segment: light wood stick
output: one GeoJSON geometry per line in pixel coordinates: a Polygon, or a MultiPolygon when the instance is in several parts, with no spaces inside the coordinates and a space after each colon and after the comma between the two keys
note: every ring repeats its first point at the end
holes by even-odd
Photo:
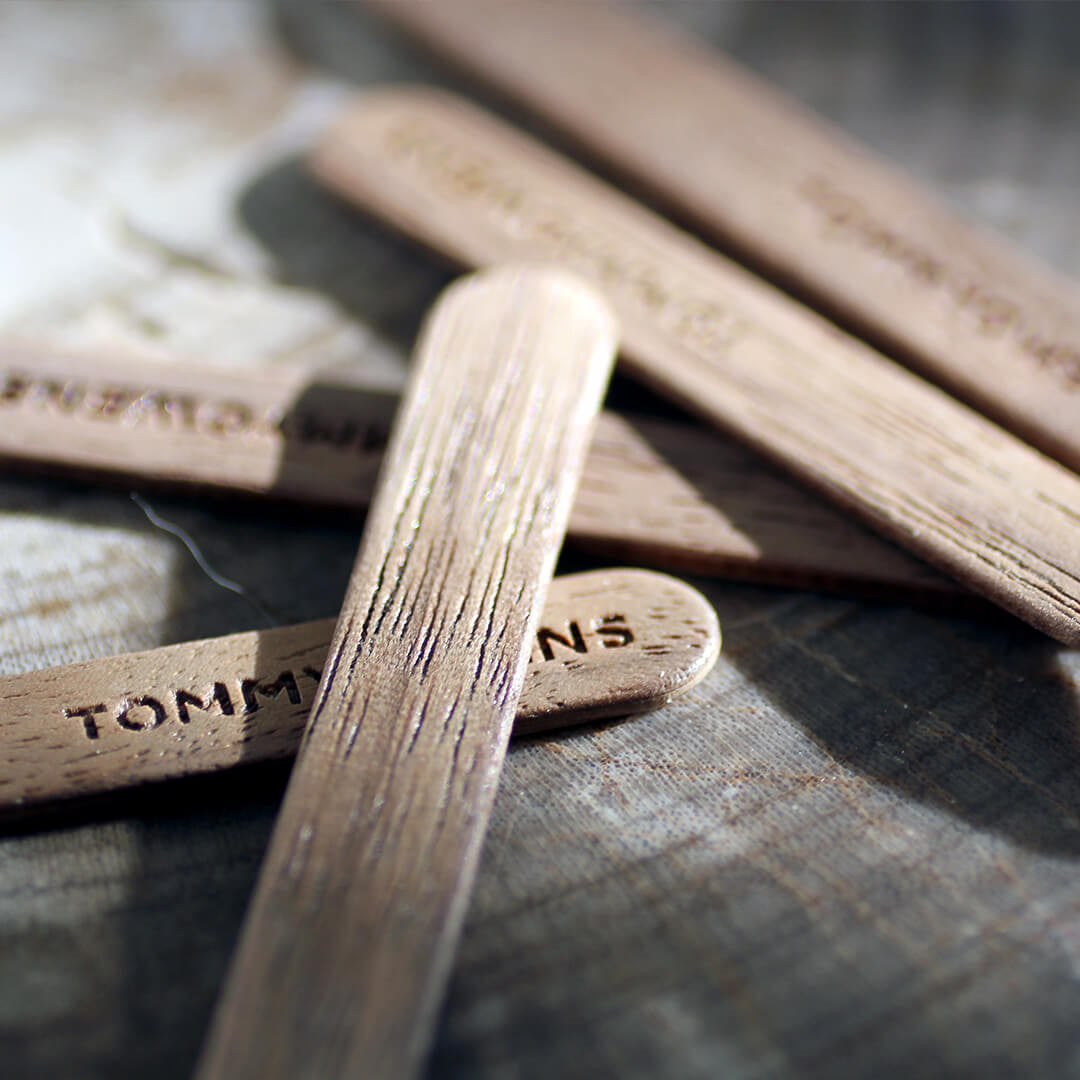
{"type": "Polygon", "coordinates": [[[1041,449],[1080,471],[1080,287],[1013,250],[1000,238],[970,225],[899,171],[731,60],[690,38],[629,11],[628,6],[573,0],[452,0],[367,0],[376,8],[479,77],[522,102],[602,159],[649,188],[722,245],[729,244],[800,288],[1041,449]]]}
{"type": "MultiPolygon", "coordinates": [[[[114,792],[144,783],[216,772],[239,765],[290,758],[297,750],[328,651],[334,619],[231,635],[0,678],[0,810],[23,811],[59,800],[114,792]]],[[[670,576],[642,570],[612,569],[554,578],[531,648],[530,659],[514,725],[514,734],[529,734],[655,709],[693,686],[710,670],[720,650],[720,629],[712,606],[697,590],[670,576]]]]}
{"type": "Polygon", "coordinates": [[[553,270],[503,268],[451,287],[436,307],[418,346],[410,385],[399,411],[357,561],[294,772],[199,1071],[201,1078],[408,1077],[422,1061],[469,892],[537,621],[615,349],[614,323],[602,302],[576,279],[553,270]]]}
{"type": "Polygon", "coordinates": [[[652,385],[744,440],[894,539],[1046,633],[1068,644],[1080,644],[1080,479],[959,403],[863,345],[636,204],[488,115],[446,94],[399,90],[364,94],[327,135],[313,156],[313,169],[330,186],[453,258],[476,266],[511,258],[556,259],[605,288],[621,319],[627,366],[652,385]]]}
{"type": "MultiPolygon", "coordinates": [[[[33,463],[93,477],[100,473],[135,482],[238,491],[304,504],[354,508],[366,507],[399,397],[346,375],[277,365],[251,373],[85,352],[58,352],[30,342],[0,339],[0,457],[10,468],[33,463]]],[[[887,543],[801,486],[788,482],[754,453],[713,431],[687,425],[608,412],[599,417],[567,532],[578,545],[610,558],[689,572],[926,603],[973,604],[970,592],[924,563],[887,543]]]]}

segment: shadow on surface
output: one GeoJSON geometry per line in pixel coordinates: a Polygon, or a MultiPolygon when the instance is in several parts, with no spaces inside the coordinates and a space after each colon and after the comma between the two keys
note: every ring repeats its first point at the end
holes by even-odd
{"type": "MultiPolygon", "coordinates": [[[[587,890],[555,911],[547,933],[534,934],[541,966],[525,971],[549,1011],[502,1021],[526,995],[511,983],[515,950],[494,948],[492,969],[505,984],[503,999],[471,1000],[477,962],[454,992],[458,1041],[442,1042],[434,1070],[466,1076],[490,1043],[469,1030],[465,1006],[487,1004],[504,1055],[488,1071],[523,1071],[523,1048],[510,1037],[527,1033],[531,1074],[541,1076],[561,1033],[562,1063],[583,1075],[601,1054],[624,1074],[715,1076],[718,1065],[734,1061],[731,1075],[749,1076],[784,1056],[778,1074],[854,1075],[843,1033],[858,1035],[865,1075],[872,1055],[883,1075],[902,1075],[890,1030],[911,1049],[934,1032],[940,1058],[912,1060],[915,1070],[942,1069],[959,1037],[995,1048],[985,1017],[944,1032],[883,974],[862,994],[865,951],[829,987],[816,978],[823,964],[848,950],[820,931],[799,955],[810,963],[800,972],[795,953],[769,954],[784,913],[759,904],[763,892],[744,888],[754,868],[719,868],[679,905],[662,874],[681,866],[673,853],[657,862],[655,884],[639,865],[613,883],[609,893],[587,890]],[[655,915],[657,947],[627,915],[625,882],[640,883],[631,898],[655,915]],[[738,991],[752,1007],[722,1046],[715,1034],[738,991]],[[757,957],[785,962],[761,970],[757,999],[732,984],[757,957]],[[566,957],[566,946],[596,941],[588,957],[566,957]],[[612,976],[618,959],[636,966],[621,984],[612,976]],[[577,1014],[568,1005],[578,984],[587,987],[577,1014]],[[738,923],[762,915],[756,939],[738,923]],[[712,938],[689,933],[710,917],[712,938]],[[570,1038],[544,1020],[576,1024],[570,1038]],[[771,1033],[787,1017],[788,1039],[771,1033]]],[[[821,747],[875,784],[1034,851],[1076,855],[1080,793],[1076,692],[1053,645],[1019,626],[981,626],[892,610],[849,608],[827,625],[798,610],[737,631],[727,641],[726,656],[821,747]]],[[[5,1049],[8,1063],[40,1063],[36,1076],[189,1076],[271,828],[281,782],[241,793],[222,777],[220,784],[162,790],[108,822],[87,825],[70,845],[72,870],[62,877],[63,842],[47,836],[25,838],[50,874],[51,892],[69,891],[76,913],[50,926],[32,899],[21,901],[38,922],[0,952],[19,974],[56,975],[44,985],[59,1003],[41,1026],[23,1023],[5,1049]],[[93,1000],[72,1004],[63,992],[93,987],[93,1000]],[[87,914],[86,897],[103,883],[112,888],[87,914]]],[[[318,191],[292,162],[261,176],[243,197],[241,211],[251,231],[279,261],[283,280],[326,293],[403,345],[410,341],[423,309],[447,275],[421,269],[406,252],[318,191]]],[[[262,605],[289,620],[328,614],[337,605],[354,555],[358,530],[314,531],[304,515],[278,522],[155,496],[153,507],[191,533],[217,570],[252,588],[262,605]]],[[[259,624],[251,604],[211,583],[178,547],[167,633],[171,641],[227,632],[259,624]]],[[[123,493],[104,499],[61,485],[25,502],[31,511],[150,532],[154,529],[123,493]]],[[[361,54],[340,30],[352,7],[323,4],[319,19],[294,16],[298,28],[322,36],[322,61],[330,49],[379,80],[402,73],[374,42],[361,54]]],[[[1016,985],[1014,1006],[1055,1017],[1052,995],[1020,939],[976,985],[1016,985]]],[[[1070,1023],[1035,1019],[1028,1037],[990,1065],[1065,1062],[1070,1023]]],[[[784,66],[769,12],[743,6],[744,48],[784,66]]],[[[825,44],[847,23],[871,16],[834,7],[820,30],[821,9],[794,6],[787,13],[825,44]]],[[[565,826],[586,864],[597,861],[586,822],[565,826]]],[[[923,1011],[957,997],[956,983],[921,988],[923,1011]]],[[[574,863],[550,853],[555,887],[574,863]]],[[[794,912],[795,937],[813,932],[804,913],[794,912]]],[[[858,52],[858,39],[840,37],[839,52],[858,52]]],[[[990,1002],[1008,1008],[1007,992],[990,1002]]]]}
{"type": "MultiPolygon", "coordinates": [[[[52,814],[5,821],[1,824],[8,870],[24,858],[50,867],[31,889],[7,872],[2,891],[8,902],[21,903],[49,933],[17,932],[5,924],[0,949],[0,1035],[11,1076],[122,1077],[185,1077],[190,1075],[280,799],[284,768],[243,769],[217,777],[158,785],[89,803],[58,804],[52,814]]],[[[98,610],[94,580],[70,576],[86,561],[76,551],[35,552],[36,565],[70,591],[72,612],[51,613],[94,642],[125,612],[129,625],[115,627],[116,633],[142,648],[265,626],[267,620],[293,622],[336,612],[362,527],[357,520],[335,525],[294,510],[260,507],[249,500],[205,499],[148,493],[146,500],[160,518],[183,529],[215,572],[244,586],[247,597],[230,592],[205,574],[177,537],[161,532],[123,490],[100,489],[57,477],[3,481],[5,512],[118,533],[103,546],[104,610],[98,610]],[[159,538],[170,550],[166,559],[125,538],[159,538]],[[109,595],[127,588],[131,593],[112,602],[109,595]],[[165,590],[162,613],[156,598],[165,590]],[[146,605],[131,601],[145,593],[146,605]]],[[[85,655],[86,644],[79,638],[72,645],[85,655]]]]}
{"type": "Polygon", "coordinates": [[[835,760],[906,797],[936,808],[981,831],[992,832],[1033,851],[1080,855],[1080,694],[1060,660],[1062,647],[1011,619],[975,623],[962,619],[945,620],[903,609],[856,607],[822,625],[794,614],[754,625],[725,644],[725,657],[835,760]]]}
{"type": "MultiPolygon", "coordinates": [[[[783,637],[736,660],[780,707],[838,759],[905,794],[941,808],[978,828],[997,832],[1033,849],[1073,853],[1080,851],[1080,747],[1076,692],[1058,664],[1058,647],[1016,623],[937,622],[907,611],[886,618],[879,612],[854,616],[859,631],[846,631],[841,623],[809,640],[783,637]],[[904,623],[913,627],[907,634],[893,628],[904,623]]],[[[713,39],[756,66],[766,68],[798,46],[806,64],[818,64],[823,78],[829,69],[828,50],[846,56],[871,43],[880,52],[893,36],[934,44],[915,65],[929,73],[926,86],[936,87],[953,40],[971,57],[990,56],[1007,65],[1022,63],[1014,41],[1021,25],[1036,35],[1023,56],[1039,56],[1055,67],[1068,55],[1043,12],[1025,13],[1015,6],[897,6],[883,13],[853,15],[845,5],[772,5],[733,6],[730,18],[718,20],[713,39]],[[773,25],[778,12],[784,12],[782,48],[763,24],[773,25]]],[[[288,44],[309,59],[360,85],[403,79],[447,83],[436,62],[400,48],[405,38],[365,15],[320,4],[301,19],[291,0],[279,0],[275,9],[288,44]],[[379,66],[367,58],[377,53],[394,58],[379,66]]],[[[914,77],[909,55],[894,51],[895,77],[873,87],[886,101],[898,82],[914,77]]],[[[857,127],[858,113],[847,110],[846,101],[826,97],[814,103],[857,127]]],[[[970,93],[1009,96],[1009,88],[983,86],[972,67],[970,93]]],[[[811,87],[819,83],[804,71],[801,80],[811,87]]],[[[902,119],[890,138],[903,138],[902,119]]],[[[274,250],[274,239],[261,237],[274,250]]]]}

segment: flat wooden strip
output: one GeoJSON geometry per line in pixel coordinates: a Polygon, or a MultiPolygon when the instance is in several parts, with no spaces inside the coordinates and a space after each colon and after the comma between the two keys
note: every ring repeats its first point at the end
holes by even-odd
{"type": "Polygon", "coordinates": [[[733,245],[905,356],[925,372],[1042,449],[1080,471],[1080,288],[1010,248],[1002,239],[958,219],[952,211],[907,177],[728,58],[618,5],[570,0],[470,0],[441,4],[415,0],[368,0],[377,8],[480,77],[520,100],[606,161],[641,182],[723,244],[733,245]]]}
{"type": "Polygon", "coordinates": [[[916,604],[969,609],[983,602],[957,582],[881,538],[801,485],[791,482],[756,453],[711,430],[647,418],[606,413],[598,422],[570,523],[573,542],[607,557],[700,574],[837,591],[916,604]]]}
{"type": "Polygon", "coordinates": [[[1068,644],[1080,644],[1080,479],[949,397],[863,345],[613,190],[479,110],[441,92],[396,90],[364,94],[323,139],[311,162],[318,176],[344,194],[455,259],[481,265],[510,258],[556,259],[604,287],[620,315],[629,368],[667,394],[743,439],[883,532],[1045,632],[1068,644]]]}
{"type": "Polygon", "coordinates": [[[298,759],[198,1074],[202,1077],[410,1076],[421,1066],[461,923],[538,619],[615,349],[614,322],[601,300],[577,279],[554,270],[503,267],[451,287],[437,305],[417,348],[409,387],[399,411],[362,543],[298,759]]]}
{"type": "MultiPolygon", "coordinates": [[[[335,620],[225,636],[0,678],[0,810],[22,812],[57,800],[108,793],[150,782],[221,771],[235,766],[292,757],[297,749],[325,662],[335,620]]],[[[670,576],[642,570],[613,569],[554,578],[535,634],[513,733],[527,734],[655,709],[691,687],[708,672],[720,651],[720,628],[711,605],[697,590],[670,576]]]]}
{"type": "MultiPolygon", "coordinates": [[[[359,508],[368,503],[399,396],[335,374],[276,364],[253,375],[184,363],[168,364],[101,353],[63,352],[9,339],[0,341],[0,457],[12,467],[27,463],[111,474],[133,481],[242,491],[304,504],[359,508]]],[[[921,561],[888,544],[799,485],[789,483],[757,455],[712,430],[608,412],[599,417],[568,528],[569,538],[600,554],[626,561],[703,574],[835,590],[915,602],[966,602],[969,592],[921,561]]]]}
{"type": "Polygon", "coordinates": [[[363,506],[369,501],[399,397],[397,393],[351,382],[338,373],[323,373],[300,366],[275,365],[240,371],[182,362],[151,362],[142,357],[88,350],[63,350],[10,336],[0,340],[0,455],[8,461],[108,472],[164,483],[225,488],[257,494],[271,493],[306,503],[363,506]]]}

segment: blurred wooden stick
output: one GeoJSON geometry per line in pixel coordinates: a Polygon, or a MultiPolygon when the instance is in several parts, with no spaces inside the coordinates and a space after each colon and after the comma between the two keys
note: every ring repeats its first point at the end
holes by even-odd
{"type": "Polygon", "coordinates": [[[471,266],[513,259],[558,260],[605,290],[621,318],[624,364],[648,383],[753,446],[881,531],[1042,631],[1069,645],[1080,645],[1080,478],[835,327],[607,186],[485,113],[445,93],[394,90],[363,94],[324,138],[311,159],[314,170],[328,185],[438,250],[471,266]]]}
{"type": "MultiPolygon", "coordinates": [[[[8,468],[44,467],[51,471],[149,485],[241,492],[295,504],[359,509],[367,505],[399,398],[396,393],[370,388],[359,376],[276,365],[245,372],[121,357],[101,352],[61,351],[27,342],[0,339],[0,458],[8,468]]],[[[975,597],[960,585],[880,538],[800,485],[788,481],[757,454],[701,426],[605,412],[599,417],[567,531],[576,544],[611,559],[701,574],[832,590],[905,602],[976,606],[975,597]]]]}
{"type": "Polygon", "coordinates": [[[363,0],[463,68],[518,100],[574,139],[583,149],[644,186],[722,245],[728,245],[817,301],[1044,451],[1080,471],[1080,288],[1009,247],[1003,239],[969,225],[904,174],[725,56],[620,4],[573,0],[447,0],[363,0]]]}

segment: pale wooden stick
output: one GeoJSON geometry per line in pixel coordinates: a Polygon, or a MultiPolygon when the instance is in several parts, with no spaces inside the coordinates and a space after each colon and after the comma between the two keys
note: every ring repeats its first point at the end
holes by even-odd
{"type": "MultiPolygon", "coordinates": [[[[111,474],[138,482],[235,490],[299,503],[352,508],[366,507],[398,398],[343,374],[276,365],[251,373],[86,352],[66,352],[0,338],[0,456],[10,468],[31,462],[82,475],[111,474]]],[[[607,412],[599,418],[568,528],[569,538],[599,554],[622,560],[696,573],[817,588],[917,602],[967,603],[971,594],[953,581],[873,534],[802,487],[787,482],[754,453],[715,432],[694,426],[607,412]]]]}
{"type": "MultiPolygon", "coordinates": [[[[239,765],[288,758],[296,752],[327,655],[335,620],[323,621],[202,640],[0,678],[0,810],[26,810],[63,799],[109,793],[149,782],[216,772],[239,765]]],[[[613,569],[554,578],[535,634],[513,733],[528,734],[655,709],[696,684],[713,666],[720,649],[720,629],[711,605],[699,592],[675,578],[643,570],[613,569]]]]}
{"type": "Polygon", "coordinates": [[[1008,247],[1001,238],[968,225],[909,178],[735,63],[700,43],[630,12],[628,6],[572,0],[453,0],[366,0],[471,72],[521,101],[599,157],[644,184],[722,244],[732,244],[908,357],[925,372],[1050,454],[1080,471],[1080,288],[1008,247]]]}
{"type": "Polygon", "coordinates": [[[1046,633],[1068,644],[1080,644],[1080,479],[952,399],[853,339],[623,196],[479,110],[442,93],[386,90],[366,95],[344,115],[315,152],[312,166],[326,183],[455,259],[479,265],[511,258],[556,259],[604,287],[621,317],[628,366],[654,386],[748,442],[885,533],[1046,633]]]}
{"type": "Polygon", "coordinates": [[[202,1080],[314,1076],[408,1077],[420,1067],[468,896],[538,617],[615,349],[614,322],[597,296],[570,276],[544,269],[500,269],[455,286],[444,295],[423,334],[305,737],[200,1069],[202,1080]]]}

